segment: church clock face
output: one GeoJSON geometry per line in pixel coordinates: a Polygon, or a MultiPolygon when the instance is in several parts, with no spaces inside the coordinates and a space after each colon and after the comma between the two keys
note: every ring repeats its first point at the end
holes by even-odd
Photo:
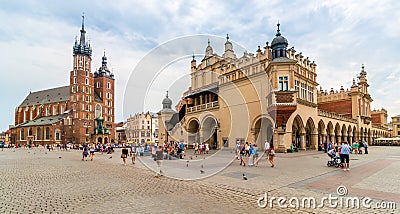
{"type": "Polygon", "coordinates": [[[95,117],[98,118],[102,116],[101,106],[98,104],[97,103],[95,110],[95,117]]]}

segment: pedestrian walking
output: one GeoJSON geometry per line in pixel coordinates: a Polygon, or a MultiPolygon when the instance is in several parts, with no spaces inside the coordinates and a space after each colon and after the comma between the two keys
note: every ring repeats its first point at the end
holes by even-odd
{"type": "Polygon", "coordinates": [[[269,152],[268,151],[270,147],[270,143],[268,141],[267,139],[264,145],[264,152],[265,154],[269,152]]]}
{"type": "Polygon", "coordinates": [[[94,145],[92,145],[89,149],[90,154],[89,155],[91,161],[93,161],[94,153],[95,152],[94,145]]]}
{"type": "Polygon", "coordinates": [[[85,145],[83,149],[82,156],[82,161],[85,161],[83,160],[87,161],[88,153],[88,147],[85,145]]]}
{"type": "Polygon", "coordinates": [[[368,145],[366,141],[365,140],[363,144],[364,148],[364,153],[367,154],[368,154],[368,145]]]}
{"type": "Polygon", "coordinates": [[[271,167],[274,167],[275,166],[274,161],[275,154],[274,147],[272,144],[268,150],[268,157],[270,164],[271,162],[271,167]]]}
{"type": "Polygon", "coordinates": [[[244,157],[245,155],[245,146],[243,145],[241,145],[240,148],[239,156],[240,160],[240,165],[244,164],[243,165],[245,168],[245,161],[244,157]]]}
{"type": "Polygon", "coordinates": [[[253,157],[253,164],[256,166],[258,166],[258,152],[257,145],[255,144],[253,144],[253,151],[252,149],[253,157]]]}
{"type": "Polygon", "coordinates": [[[350,165],[349,161],[350,147],[347,142],[344,142],[340,147],[340,158],[342,166],[342,168],[344,171],[348,171],[350,170],[349,165],[350,165]]]}
{"type": "Polygon", "coordinates": [[[131,146],[130,150],[130,154],[132,158],[132,164],[135,164],[136,158],[136,152],[137,154],[136,150],[137,151],[136,147],[132,146],[131,146]]]}
{"type": "Polygon", "coordinates": [[[157,172],[156,177],[162,176],[163,172],[161,169],[162,161],[164,158],[163,150],[161,146],[160,145],[157,151],[156,150],[156,155],[155,159],[157,164],[157,172]]]}
{"type": "Polygon", "coordinates": [[[127,150],[126,146],[124,146],[121,152],[121,157],[123,161],[123,165],[126,166],[126,161],[128,154],[128,148],[127,150]]]}
{"type": "Polygon", "coordinates": [[[238,142],[237,140],[236,147],[236,157],[239,161],[240,146],[239,140],[238,142]]]}

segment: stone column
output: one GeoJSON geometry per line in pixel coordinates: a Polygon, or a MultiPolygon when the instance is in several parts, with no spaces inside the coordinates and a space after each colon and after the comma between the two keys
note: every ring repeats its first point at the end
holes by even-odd
{"type": "Polygon", "coordinates": [[[318,150],[318,135],[317,133],[313,133],[311,136],[311,144],[310,149],[314,150],[318,150]]]}
{"type": "Polygon", "coordinates": [[[287,151],[286,152],[286,147],[284,143],[284,137],[285,131],[281,128],[280,127],[277,131],[278,136],[278,140],[277,138],[279,144],[277,148],[275,146],[275,151],[281,153],[286,153],[287,151]]]}
{"type": "Polygon", "coordinates": [[[301,133],[300,136],[300,148],[298,149],[302,150],[306,150],[305,134],[306,133],[301,133]]]}
{"type": "Polygon", "coordinates": [[[347,136],[349,137],[349,145],[351,145],[352,147],[353,143],[352,137],[354,137],[352,135],[347,136]]]}

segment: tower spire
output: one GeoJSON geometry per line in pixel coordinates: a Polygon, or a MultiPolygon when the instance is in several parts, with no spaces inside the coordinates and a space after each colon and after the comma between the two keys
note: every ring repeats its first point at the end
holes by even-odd
{"type": "Polygon", "coordinates": [[[168,95],[168,89],[166,92],[166,98],[170,97],[168,95]]]}
{"type": "Polygon", "coordinates": [[[84,20],[85,16],[84,15],[84,11],[82,14],[82,30],[84,30],[84,20]]]}
{"type": "Polygon", "coordinates": [[[86,41],[86,31],[84,27],[84,23],[85,17],[84,13],[82,13],[82,26],[80,32],[80,36],[79,43],[76,38],[75,41],[75,43],[73,47],[73,53],[76,54],[82,54],[91,57],[92,51],[89,38],[86,41]],[[87,41],[89,42],[86,42],[87,41]]]}
{"type": "Polygon", "coordinates": [[[229,35],[228,33],[226,37],[227,41],[229,40],[229,35]]]}
{"type": "Polygon", "coordinates": [[[82,29],[79,31],[81,32],[80,39],[80,43],[82,46],[85,45],[85,34],[86,32],[84,28],[84,19],[85,17],[83,12],[82,17],[82,29]]]}
{"type": "Polygon", "coordinates": [[[281,36],[280,29],[280,24],[278,19],[277,27],[277,31],[276,36],[281,36]]]}

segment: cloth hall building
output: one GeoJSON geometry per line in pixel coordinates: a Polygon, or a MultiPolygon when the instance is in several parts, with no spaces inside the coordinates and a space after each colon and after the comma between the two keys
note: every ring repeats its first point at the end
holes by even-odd
{"type": "Polygon", "coordinates": [[[84,17],[82,17],[82,27],[80,31],[80,40],[76,39],[73,48],[73,62],[72,69],[69,74],[69,85],[35,92],[30,92],[22,102],[15,110],[15,124],[12,129],[13,137],[13,143],[22,144],[34,144],[73,143],[77,144],[94,143],[107,143],[114,139],[114,75],[107,66],[107,58],[104,54],[100,68],[93,72],[91,68],[92,58],[92,49],[90,44],[86,39],[86,31],[84,27],[84,17]]]}
{"type": "Polygon", "coordinates": [[[365,141],[370,144],[376,138],[388,136],[387,113],[386,109],[376,110],[371,110],[372,97],[370,95],[366,68],[362,66],[356,77],[346,90],[343,86],[338,90],[322,90],[317,81],[317,64],[292,47],[288,49],[288,40],[281,34],[278,23],[277,32],[271,43],[266,42],[266,46],[257,50],[255,54],[246,52],[239,58],[234,51],[232,44],[227,36],[224,52],[221,56],[215,53],[209,41],[203,58],[198,63],[193,55],[191,63],[191,85],[174,109],[170,108],[172,101],[168,98],[163,99],[163,108],[159,113],[159,136],[169,136],[177,141],[185,141],[189,144],[207,142],[214,148],[235,147],[236,142],[244,142],[257,143],[259,148],[264,148],[265,141],[272,142],[277,151],[284,152],[293,145],[303,150],[308,149],[316,149],[324,142],[341,142],[346,141],[351,144],[356,141],[365,141]]]}

